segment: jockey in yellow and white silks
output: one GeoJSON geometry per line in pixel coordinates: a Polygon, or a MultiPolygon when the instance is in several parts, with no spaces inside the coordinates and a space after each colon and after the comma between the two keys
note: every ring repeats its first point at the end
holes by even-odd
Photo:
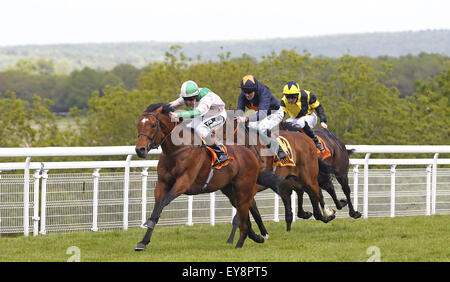
{"type": "Polygon", "coordinates": [[[283,87],[283,93],[284,95],[280,103],[282,108],[287,116],[286,122],[300,131],[304,131],[313,140],[320,151],[323,151],[324,149],[313,132],[312,128],[314,128],[317,123],[317,115],[319,115],[322,128],[327,129],[326,118],[323,107],[318,100],[315,95],[306,90],[301,90],[298,83],[294,81],[290,81],[283,87]]]}
{"type": "Polygon", "coordinates": [[[168,113],[172,119],[179,122],[179,118],[188,119],[192,119],[186,126],[194,129],[195,132],[204,139],[209,147],[214,150],[217,156],[217,164],[222,164],[228,160],[227,154],[223,150],[222,145],[217,143],[215,138],[212,133],[218,128],[222,126],[225,122],[227,115],[225,108],[225,104],[219,96],[208,88],[199,88],[194,81],[187,81],[182,84],[180,97],[169,104],[175,111],[185,105],[192,109],[188,111],[172,112],[168,113]]]}

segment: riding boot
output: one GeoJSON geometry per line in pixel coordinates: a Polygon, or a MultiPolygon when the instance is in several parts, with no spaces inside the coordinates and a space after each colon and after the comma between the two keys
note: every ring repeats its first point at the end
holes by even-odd
{"type": "Polygon", "coordinates": [[[278,149],[275,155],[274,161],[276,162],[282,159],[288,158],[285,152],[283,151],[281,147],[276,140],[272,138],[271,130],[269,129],[267,129],[265,133],[267,137],[271,138],[270,139],[270,143],[268,146],[269,150],[271,147],[272,146],[278,146],[278,149]]]}
{"type": "Polygon", "coordinates": [[[319,141],[317,137],[313,132],[313,131],[309,126],[307,122],[305,122],[305,126],[303,128],[304,131],[314,142],[319,151],[323,151],[324,149],[319,141]]]}
{"type": "Polygon", "coordinates": [[[282,146],[278,146],[278,150],[275,156],[274,162],[275,161],[276,162],[282,159],[288,158],[286,154],[281,147],[282,146]]]}
{"type": "Polygon", "coordinates": [[[219,165],[227,161],[228,159],[228,157],[226,153],[223,148],[223,145],[214,144],[209,146],[212,150],[213,149],[217,156],[217,159],[214,165],[214,166],[219,165]]]}

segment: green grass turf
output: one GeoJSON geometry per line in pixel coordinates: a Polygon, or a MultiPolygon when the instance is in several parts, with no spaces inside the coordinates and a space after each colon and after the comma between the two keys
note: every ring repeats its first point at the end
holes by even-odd
{"type": "Polygon", "coordinates": [[[258,244],[247,238],[242,249],[234,249],[239,234],[237,233],[233,244],[225,244],[231,229],[231,224],[218,224],[214,226],[199,224],[192,226],[156,226],[151,242],[145,252],[135,252],[134,248],[146,231],[139,228],[124,230],[91,232],[55,233],[33,237],[0,237],[0,261],[67,261],[74,253],[67,254],[68,247],[75,246],[80,249],[80,258],[81,262],[142,261],[188,262],[200,261],[229,262],[269,262],[340,261],[365,262],[377,255],[381,261],[450,261],[450,215],[408,217],[356,219],[338,219],[326,224],[313,220],[299,220],[293,223],[291,232],[285,232],[285,223],[265,222],[271,238],[263,244],[258,244]]]}

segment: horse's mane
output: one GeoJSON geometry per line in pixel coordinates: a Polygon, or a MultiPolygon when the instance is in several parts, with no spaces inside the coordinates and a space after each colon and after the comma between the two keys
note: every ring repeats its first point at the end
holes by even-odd
{"type": "Polygon", "coordinates": [[[162,107],[162,113],[164,114],[168,114],[169,112],[173,112],[174,110],[171,106],[170,108],[170,104],[160,103],[155,103],[157,104],[152,104],[147,107],[145,111],[147,113],[155,111],[161,107],[162,107]]]}

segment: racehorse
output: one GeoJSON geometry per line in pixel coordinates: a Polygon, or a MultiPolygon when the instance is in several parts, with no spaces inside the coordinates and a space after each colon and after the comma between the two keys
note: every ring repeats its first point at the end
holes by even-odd
{"type": "MultiPolygon", "coordinates": [[[[356,219],[361,217],[361,213],[354,209],[351,199],[351,191],[348,183],[349,159],[349,155],[353,153],[354,150],[347,150],[344,142],[331,131],[322,129],[316,129],[313,133],[321,138],[330,152],[331,156],[325,159],[324,162],[332,168],[331,173],[329,176],[324,175],[319,178],[319,184],[321,188],[327,191],[332,198],[338,210],[340,210],[348,204],[349,212],[349,216],[356,219]],[[346,199],[338,200],[336,195],[334,186],[332,180],[331,174],[333,174],[339,182],[346,197],[346,199]]],[[[302,207],[303,197],[303,192],[299,190],[298,197],[298,217],[307,219],[311,216],[311,212],[305,212],[302,207]]],[[[290,125],[290,123],[282,122],[280,125],[281,128],[291,131],[297,131],[297,128],[290,125]]]]}
{"type": "MultiPolygon", "coordinates": [[[[323,161],[318,159],[315,148],[315,144],[308,136],[296,132],[280,131],[280,135],[288,140],[292,149],[292,156],[296,166],[276,167],[275,173],[283,179],[283,182],[278,185],[278,189],[272,189],[282,198],[285,208],[285,218],[287,231],[290,231],[293,218],[290,196],[294,189],[297,193],[306,191],[310,198],[312,204],[315,219],[327,223],[335,218],[334,212],[325,206],[323,196],[318,184],[319,172],[319,168],[328,175],[328,167],[323,161]]],[[[245,145],[257,156],[260,162],[261,169],[265,171],[272,171],[273,167],[273,156],[261,156],[260,151],[266,146],[260,142],[260,138],[253,138],[249,135],[255,136],[257,134],[249,134],[250,130],[245,126],[245,135],[238,136],[238,123],[227,118],[227,126],[233,123],[234,142],[245,145]]],[[[254,200],[249,208],[263,236],[267,236],[267,231],[263,224],[255,202],[254,200]]],[[[232,243],[239,219],[237,214],[233,220],[233,228],[227,242],[232,243]]],[[[258,186],[258,192],[265,190],[268,187],[258,186]]],[[[226,132],[230,132],[229,128],[226,132]]]]}
{"type": "Polygon", "coordinates": [[[258,243],[264,242],[264,238],[257,234],[252,229],[248,214],[249,208],[257,191],[257,183],[276,187],[278,179],[274,174],[260,172],[258,161],[253,153],[243,146],[227,146],[229,156],[234,159],[227,165],[215,171],[214,175],[206,187],[205,181],[209,175],[210,168],[212,164],[211,159],[204,146],[182,144],[178,146],[173,142],[174,138],[169,138],[178,123],[172,122],[168,114],[171,110],[170,106],[161,103],[150,105],[143,113],[137,125],[138,133],[138,138],[135,149],[137,154],[140,158],[146,158],[150,150],[161,146],[162,150],[157,167],[158,179],[154,191],[155,203],[152,213],[145,223],[147,230],[142,240],[137,244],[135,251],[143,251],[149,243],[154,229],[165,206],[182,194],[193,195],[201,193],[209,193],[220,190],[228,197],[232,205],[237,209],[237,213],[241,219],[240,226],[240,237],[235,248],[241,248],[247,236],[258,243]]]}

